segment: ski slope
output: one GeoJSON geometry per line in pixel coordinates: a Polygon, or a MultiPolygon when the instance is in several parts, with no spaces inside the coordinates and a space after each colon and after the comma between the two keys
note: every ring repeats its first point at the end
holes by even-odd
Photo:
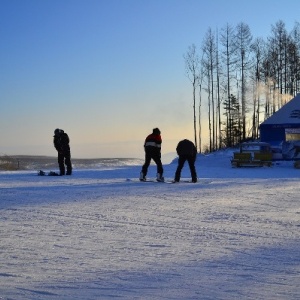
{"type": "MultiPolygon", "coordinates": [[[[86,299],[268,299],[300,299],[300,183],[300,169],[294,169],[291,162],[276,163],[273,167],[232,169],[230,165],[231,152],[220,152],[205,156],[200,154],[197,161],[198,183],[167,184],[135,181],[142,166],[112,166],[108,168],[74,169],[74,175],[61,177],[37,176],[35,171],[0,172],[0,299],[57,299],[61,300],[86,299]]],[[[167,180],[173,179],[176,167],[176,162],[164,166],[167,180]]],[[[182,173],[184,180],[189,178],[189,171],[187,165],[182,173]]],[[[155,166],[149,168],[149,177],[155,178],[155,166]]]]}

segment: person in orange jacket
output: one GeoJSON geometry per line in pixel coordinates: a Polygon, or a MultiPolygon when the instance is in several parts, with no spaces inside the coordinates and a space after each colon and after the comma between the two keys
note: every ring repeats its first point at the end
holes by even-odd
{"type": "Polygon", "coordinates": [[[142,181],[146,181],[146,177],[151,160],[152,158],[155,163],[156,163],[157,167],[157,176],[156,180],[159,181],[164,181],[163,172],[163,168],[161,160],[161,146],[162,142],[161,133],[159,129],[158,128],[154,128],[152,134],[149,134],[146,138],[144,143],[145,157],[145,162],[140,173],[140,180],[142,181]]]}

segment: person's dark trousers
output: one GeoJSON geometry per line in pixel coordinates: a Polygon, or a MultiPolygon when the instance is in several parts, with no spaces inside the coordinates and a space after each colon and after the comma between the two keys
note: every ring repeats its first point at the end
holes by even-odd
{"type": "Polygon", "coordinates": [[[70,153],[58,153],[58,162],[60,171],[60,175],[66,175],[64,174],[70,175],[72,174],[72,170],[71,157],[70,153]],[[65,164],[67,167],[67,173],[65,173],[65,164]]]}
{"type": "Polygon", "coordinates": [[[180,155],[178,161],[178,166],[175,175],[175,181],[180,181],[181,173],[182,169],[184,165],[185,161],[188,161],[189,166],[191,174],[192,180],[194,182],[198,181],[197,180],[197,176],[195,166],[195,157],[194,157],[190,155],[180,155]]]}
{"type": "Polygon", "coordinates": [[[65,170],[64,157],[63,153],[58,153],[58,162],[60,171],[60,175],[65,175],[65,170]]]}
{"type": "Polygon", "coordinates": [[[69,152],[65,154],[65,164],[67,168],[66,176],[67,175],[71,175],[72,173],[72,167],[71,160],[71,156],[70,152],[69,152]]]}
{"type": "Polygon", "coordinates": [[[150,166],[151,159],[153,159],[157,166],[157,173],[161,174],[162,176],[163,172],[163,168],[160,156],[160,153],[145,152],[145,162],[142,168],[142,172],[145,177],[147,175],[149,164],[150,166]]]}

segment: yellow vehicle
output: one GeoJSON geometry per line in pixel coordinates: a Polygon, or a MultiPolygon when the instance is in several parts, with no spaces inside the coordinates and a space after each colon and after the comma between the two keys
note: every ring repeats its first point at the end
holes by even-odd
{"type": "Polygon", "coordinates": [[[245,142],[240,145],[240,152],[233,152],[233,158],[231,159],[231,163],[232,167],[251,167],[249,166],[260,167],[265,166],[272,167],[272,153],[270,144],[263,142],[245,142]]]}

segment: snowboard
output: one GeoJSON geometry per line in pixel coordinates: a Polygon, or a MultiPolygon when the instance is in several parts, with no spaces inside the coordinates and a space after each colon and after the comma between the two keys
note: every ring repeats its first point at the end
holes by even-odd
{"type": "Polygon", "coordinates": [[[137,179],[141,182],[147,182],[162,183],[170,183],[172,182],[164,181],[158,181],[155,179],[151,179],[141,180],[137,179]]]}
{"type": "Polygon", "coordinates": [[[126,181],[131,182],[139,182],[144,183],[148,182],[157,183],[172,183],[168,181],[158,181],[155,179],[151,179],[149,178],[145,180],[141,180],[138,178],[127,178],[126,181]]]}
{"type": "Polygon", "coordinates": [[[51,171],[47,173],[44,171],[40,170],[38,173],[38,176],[59,176],[59,174],[55,172],[51,171]]]}
{"type": "Polygon", "coordinates": [[[157,183],[176,184],[185,183],[194,183],[190,180],[180,180],[180,182],[175,182],[172,180],[173,181],[168,180],[162,181],[157,181],[156,179],[152,179],[150,178],[142,181],[139,179],[133,179],[127,178],[126,181],[131,182],[139,182],[144,183],[148,182],[157,183]]]}

